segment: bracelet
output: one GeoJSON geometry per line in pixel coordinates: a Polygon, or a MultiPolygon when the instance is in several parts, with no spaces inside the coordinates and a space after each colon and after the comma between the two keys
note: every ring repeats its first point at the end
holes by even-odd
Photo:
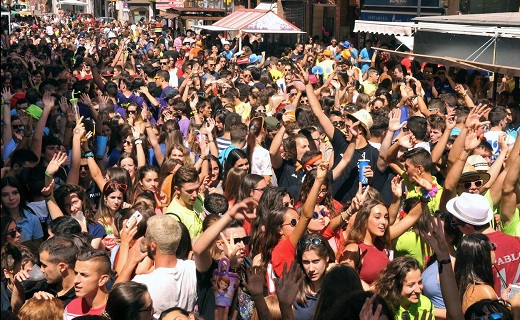
{"type": "Polygon", "coordinates": [[[443,270],[443,265],[446,264],[451,263],[451,260],[449,259],[444,259],[446,260],[442,260],[438,261],[438,268],[439,274],[441,274],[443,270]]]}
{"type": "Polygon", "coordinates": [[[196,110],[194,110],[190,113],[193,115],[197,115],[198,113],[198,111],[196,110]]]}
{"type": "Polygon", "coordinates": [[[48,202],[54,200],[54,199],[53,195],[51,195],[47,197],[44,197],[45,201],[48,202]]]}
{"type": "Polygon", "coordinates": [[[43,197],[47,199],[48,198],[54,197],[53,196],[52,192],[49,196],[48,194],[47,196],[42,194],[43,197]]]}
{"type": "Polygon", "coordinates": [[[152,126],[145,126],[146,129],[152,128],[152,126]]]}
{"type": "Polygon", "coordinates": [[[463,159],[459,157],[461,156],[457,156],[457,160],[459,160],[463,162],[466,162],[467,160],[468,159],[463,159]]]}
{"type": "Polygon", "coordinates": [[[214,140],[208,140],[208,143],[210,143],[214,142],[214,140]]]}
{"type": "Polygon", "coordinates": [[[134,142],[136,145],[141,144],[144,142],[140,139],[136,139],[134,142]]]}
{"type": "Polygon", "coordinates": [[[90,152],[85,153],[84,157],[87,158],[92,158],[94,157],[94,153],[92,151],[88,151],[90,152]]]}
{"type": "Polygon", "coordinates": [[[50,173],[45,172],[45,176],[50,178],[54,178],[53,175],[49,174],[50,173]]]}

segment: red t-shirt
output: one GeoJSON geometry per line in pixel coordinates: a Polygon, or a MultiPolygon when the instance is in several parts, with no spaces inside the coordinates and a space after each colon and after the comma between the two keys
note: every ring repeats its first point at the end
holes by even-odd
{"type": "Polygon", "coordinates": [[[102,315],[102,313],[105,309],[106,305],[95,309],[89,307],[86,302],[83,298],[76,298],[69,303],[66,307],[64,313],[63,320],[71,320],[77,317],[85,315],[102,315]]]}
{"type": "Polygon", "coordinates": [[[11,97],[11,102],[10,109],[12,110],[16,108],[16,104],[19,99],[24,98],[25,98],[26,93],[24,92],[22,93],[18,93],[14,94],[12,98],[11,97]]]}
{"type": "Polygon", "coordinates": [[[295,255],[296,249],[291,242],[289,237],[284,240],[280,240],[273,250],[272,253],[271,263],[275,272],[275,273],[278,278],[282,278],[284,263],[287,262],[287,271],[290,267],[295,255]]]}
{"type": "Polygon", "coordinates": [[[505,288],[502,283],[502,279],[508,284],[520,282],[520,238],[518,237],[508,235],[498,231],[496,231],[485,235],[490,239],[490,241],[496,244],[496,249],[495,253],[496,259],[495,268],[493,268],[494,280],[494,288],[499,296],[505,288]]]}

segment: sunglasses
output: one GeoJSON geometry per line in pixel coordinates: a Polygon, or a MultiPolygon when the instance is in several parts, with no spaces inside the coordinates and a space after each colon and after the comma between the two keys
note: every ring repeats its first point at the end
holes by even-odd
{"type": "Polygon", "coordinates": [[[344,128],[345,126],[345,121],[333,121],[332,123],[334,127],[339,128],[344,128]]]}
{"type": "Polygon", "coordinates": [[[216,64],[208,64],[208,66],[216,66],[216,64]]]}
{"type": "Polygon", "coordinates": [[[462,184],[465,189],[470,189],[473,185],[478,188],[480,188],[483,184],[483,180],[477,180],[475,181],[459,182],[459,184],[462,184]]]}
{"type": "Polygon", "coordinates": [[[313,219],[318,219],[320,215],[320,213],[322,217],[326,217],[326,213],[322,208],[319,213],[315,211],[313,214],[313,219]]]}
{"type": "Polygon", "coordinates": [[[319,246],[323,244],[324,244],[323,240],[319,238],[309,238],[303,237],[305,238],[301,238],[298,242],[298,245],[301,247],[305,247],[310,244],[314,245],[315,246],[319,246]]]}
{"type": "Polygon", "coordinates": [[[266,110],[264,109],[257,109],[256,112],[264,114],[266,113],[266,110]]]}
{"type": "Polygon", "coordinates": [[[16,227],[16,228],[12,230],[8,230],[6,234],[13,238],[15,238],[17,233],[21,234],[22,230],[22,228],[20,227],[16,227]]]}
{"type": "Polygon", "coordinates": [[[293,226],[291,227],[296,227],[296,226],[298,222],[298,220],[296,219],[291,219],[289,223],[282,224],[282,226],[289,225],[293,226]]]}
{"type": "Polygon", "coordinates": [[[266,187],[262,187],[264,188],[254,188],[253,190],[259,191],[263,193],[265,191],[266,187]]]}
{"type": "Polygon", "coordinates": [[[80,165],[80,171],[84,169],[84,170],[88,171],[89,170],[89,166],[87,165],[80,165]]]}
{"type": "Polygon", "coordinates": [[[308,100],[300,100],[300,103],[303,104],[308,104],[308,100]]]}
{"type": "Polygon", "coordinates": [[[127,184],[119,183],[115,181],[110,181],[112,182],[107,183],[103,189],[103,192],[107,192],[109,188],[115,186],[121,190],[123,191],[127,191],[128,187],[128,185],[127,184]]]}
{"type": "Polygon", "coordinates": [[[168,62],[160,62],[161,65],[167,65],[170,63],[168,62]]]}
{"type": "Polygon", "coordinates": [[[452,217],[450,218],[449,219],[449,223],[451,227],[456,228],[458,226],[465,226],[466,224],[466,223],[452,217]]]}
{"type": "Polygon", "coordinates": [[[20,128],[24,128],[25,126],[22,124],[18,125],[12,125],[12,126],[15,130],[20,128]]]}
{"type": "Polygon", "coordinates": [[[289,93],[289,96],[293,97],[297,95],[297,93],[289,93]]]}
{"type": "Polygon", "coordinates": [[[292,198],[291,200],[287,202],[283,202],[282,206],[283,205],[285,207],[289,207],[293,205],[294,204],[294,200],[292,198]]]}
{"type": "Polygon", "coordinates": [[[130,114],[137,114],[137,110],[127,110],[127,113],[130,114]]]}
{"type": "MultiPolygon", "coordinates": [[[[245,245],[248,245],[250,241],[250,236],[244,236],[246,237],[238,238],[234,238],[234,243],[236,244],[241,242],[245,245]]],[[[230,241],[229,239],[228,241],[230,241]]]]}

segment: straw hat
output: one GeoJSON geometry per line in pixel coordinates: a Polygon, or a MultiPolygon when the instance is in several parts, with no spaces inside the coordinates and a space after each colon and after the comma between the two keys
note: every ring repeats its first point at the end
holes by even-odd
{"type": "Polygon", "coordinates": [[[349,115],[349,117],[353,117],[355,120],[360,122],[360,123],[365,129],[367,133],[367,140],[371,136],[370,132],[370,128],[371,128],[373,124],[373,120],[369,112],[363,109],[360,110],[355,112],[349,115]]]}

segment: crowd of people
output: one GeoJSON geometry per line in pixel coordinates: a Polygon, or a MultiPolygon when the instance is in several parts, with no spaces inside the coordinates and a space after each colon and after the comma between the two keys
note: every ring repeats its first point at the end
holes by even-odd
{"type": "Polygon", "coordinates": [[[363,319],[520,319],[520,90],[512,77],[433,63],[382,52],[368,38],[359,49],[353,40],[330,39],[326,44],[317,36],[287,48],[261,34],[238,34],[234,39],[222,34],[174,30],[162,19],[134,23],[83,21],[60,14],[41,18],[25,17],[14,22],[13,32],[1,35],[2,152],[1,205],[2,268],[1,301],[2,319],[207,319],[363,319]]]}

